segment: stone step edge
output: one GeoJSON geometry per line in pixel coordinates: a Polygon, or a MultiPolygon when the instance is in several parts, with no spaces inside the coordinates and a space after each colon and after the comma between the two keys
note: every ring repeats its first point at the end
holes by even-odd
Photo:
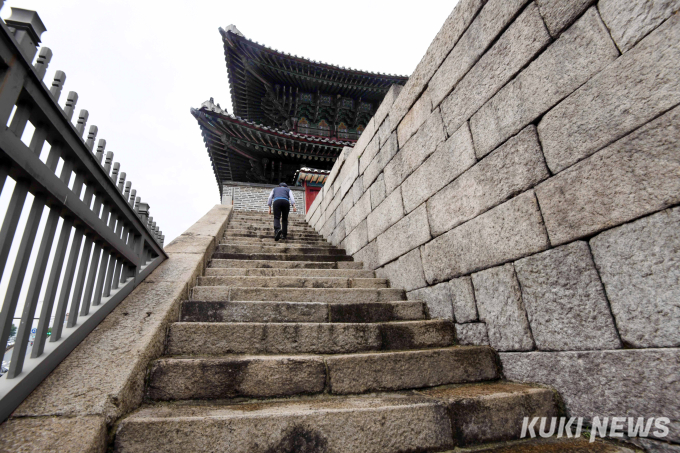
{"type": "Polygon", "coordinates": [[[228,261],[246,263],[257,265],[264,265],[261,267],[245,267],[248,268],[259,268],[282,269],[288,269],[292,268],[299,269],[307,268],[314,269],[363,269],[363,262],[347,261],[329,261],[325,262],[315,261],[296,261],[274,260],[244,260],[234,259],[212,258],[209,263],[208,267],[213,268],[221,268],[223,267],[213,265],[228,261]],[[323,266],[325,265],[330,265],[335,267],[311,267],[314,266],[323,266]]]}
{"type": "MultiPolygon", "coordinates": [[[[555,415],[556,406],[551,389],[497,380],[481,383],[434,387],[428,390],[440,395],[436,397],[416,391],[382,392],[369,395],[334,397],[326,395],[299,396],[285,399],[253,399],[239,402],[227,400],[211,403],[191,400],[180,402],[148,403],[119,422],[116,437],[116,446],[119,450],[128,440],[129,432],[138,429],[137,438],[153,447],[155,440],[151,433],[155,426],[166,424],[164,431],[179,436],[178,441],[200,438],[199,444],[212,441],[211,445],[235,447],[230,434],[239,439],[251,439],[259,433],[253,432],[250,421],[256,421],[274,429],[263,429],[263,438],[252,440],[262,449],[269,448],[274,452],[292,425],[297,427],[302,420],[309,431],[320,436],[330,449],[345,452],[384,451],[395,446],[415,451],[442,451],[459,446],[489,446],[490,442],[514,441],[520,437],[523,417],[555,415]],[[317,422],[327,427],[330,419],[334,419],[351,429],[316,431],[317,422]],[[235,428],[237,432],[221,429],[206,431],[200,428],[204,422],[211,426],[221,423],[235,428]],[[514,408],[511,413],[499,413],[499,408],[514,408]],[[414,422],[418,427],[418,437],[413,430],[414,422]],[[470,398],[461,397],[469,390],[470,398]],[[461,403],[465,404],[468,410],[461,410],[461,403]],[[351,439],[346,438],[347,432],[353,433],[351,439]],[[493,425],[502,422],[500,427],[493,425]]],[[[242,444],[238,448],[250,449],[250,445],[242,444]]]]}

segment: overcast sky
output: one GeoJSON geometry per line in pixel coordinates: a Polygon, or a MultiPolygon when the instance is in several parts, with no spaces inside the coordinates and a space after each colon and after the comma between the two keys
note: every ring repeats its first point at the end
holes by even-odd
{"type": "Polygon", "coordinates": [[[324,2],[230,0],[182,2],[177,1],[121,0],[8,0],[0,13],[3,19],[9,16],[11,6],[38,11],[47,29],[42,38],[42,44],[52,49],[54,56],[44,81],[50,86],[55,70],[63,70],[68,77],[60,100],[62,107],[70,90],[80,94],[76,114],[82,108],[89,110],[89,125],[98,125],[100,138],[107,139],[107,150],[112,151],[142,200],[151,204],[151,214],[166,236],[165,244],[180,234],[219,201],[217,185],[198,126],[188,110],[211,97],[232,112],[222,41],[218,29],[232,23],[247,37],[271,47],[304,57],[353,68],[410,76],[457,0],[427,0],[405,4],[384,0],[324,2]]]}

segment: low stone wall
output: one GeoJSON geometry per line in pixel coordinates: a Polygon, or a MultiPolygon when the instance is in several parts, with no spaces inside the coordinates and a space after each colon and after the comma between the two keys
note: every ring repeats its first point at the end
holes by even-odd
{"type": "Polygon", "coordinates": [[[36,389],[0,428],[0,452],[58,451],[63,452],[106,452],[109,430],[117,419],[138,407],[142,402],[146,372],[149,362],[162,355],[168,325],[178,319],[180,302],[187,299],[189,292],[204,269],[223,233],[232,211],[231,206],[217,205],[195,224],[165,247],[168,258],[143,281],[36,389]]]}
{"type": "MultiPolygon", "coordinates": [[[[235,211],[247,211],[268,212],[267,200],[272,189],[278,186],[252,183],[229,182],[223,184],[222,205],[232,205],[235,211]]],[[[305,190],[300,187],[290,187],[296,200],[296,205],[300,214],[304,213],[306,205],[305,200],[305,190]]]]}
{"type": "Polygon", "coordinates": [[[433,315],[454,320],[460,344],[489,344],[499,351],[506,378],[548,384],[559,390],[571,415],[670,417],[671,432],[664,442],[680,442],[680,122],[680,1],[614,0],[460,0],[405,86],[392,88],[354,148],[346,148],[305,218],[316,230],[382,276],[409,291],[409,298],[426,300],[433,315]]]}

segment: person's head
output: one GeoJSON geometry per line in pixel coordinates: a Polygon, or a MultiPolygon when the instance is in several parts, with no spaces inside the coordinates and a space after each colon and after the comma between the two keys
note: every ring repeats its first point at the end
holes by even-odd
{"type": "Polygon", "coordinates": [[[282,182],[278,185],[281,187],[288,187],[286,183],[284,182],[282,182]]]}

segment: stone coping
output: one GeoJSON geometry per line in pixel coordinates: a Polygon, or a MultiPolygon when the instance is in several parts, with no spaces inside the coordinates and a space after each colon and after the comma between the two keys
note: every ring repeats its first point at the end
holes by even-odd
{"type": "Polygon", "coordinates": [[[117,419],[139,406],[143,398],[145,377],[149,362],[160,357],[163,351],[166,332],[170,323],[178,320],[180,302],[186,299],[198,276],[202,275],[206,265],[223,234],[232,213],[232,206],[217,205],[165,248],[168,258],[122,301],[86,339],[41,383],[0,428],[1,448],[14,445],[13,451],[53,451],[56,445],[65,446],[59,451],[80,452],[106,451],[107,432],[117,419]]]}

